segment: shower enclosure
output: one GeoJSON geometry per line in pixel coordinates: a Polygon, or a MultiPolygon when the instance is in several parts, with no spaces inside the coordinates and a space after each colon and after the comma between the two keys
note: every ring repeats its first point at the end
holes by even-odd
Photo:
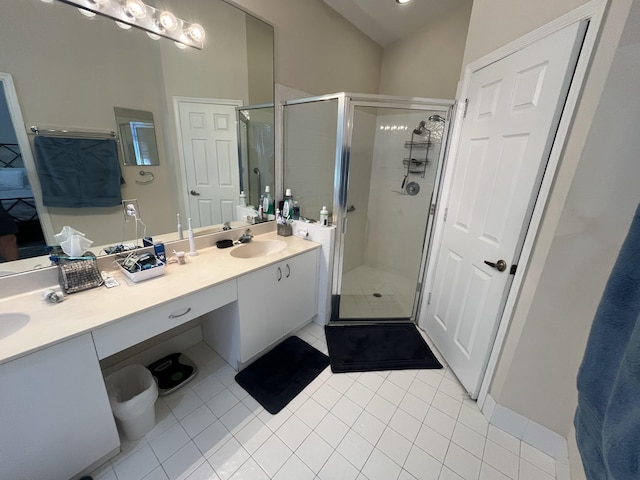
{"type": "Polygon", "coordinates": [[[293,189],[294,199],[300,203],[302,217],[316,221],[323,205],[329,209],[331,222],[336,229],[332,279],[331,321],[350,321],[415,320],[420,302],[421,285],[429,249],[429,241],[443,164],[452,101],[442,100],[362,95],[341,93],[286,102],[284,109],[284,187],[293,189]]]}

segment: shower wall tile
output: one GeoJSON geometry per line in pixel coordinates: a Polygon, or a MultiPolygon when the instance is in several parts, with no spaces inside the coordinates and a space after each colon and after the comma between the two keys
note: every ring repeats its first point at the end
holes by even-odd
{"type": "MultiPolygon", "coordinates": [[[[365,253],[365,264],[411,277],[415,277],[422,252],[422,238],[426,225],[431,196],[434,187],[435,173],[441,141],[432,134],[432,145],[429,150],[430,165],[426,167],[425,179],[419,174],[409,174],[407,182],[414,181],[420,185],[420,192],[414,196],[410,196],[401,188],[406,169],[402,160],[409,157],[409,149],[405,147],[405,142],[410,141],[412,129],[428,116],[424,111],[389,115],[378,115],[371,181],[371,191],[376,193],[370,197],[368,221],[368,247],[365,253]],[[413,242],[407,242],[406,239],[417,239],[413,242]]],[[[426,153],[424,149],[414,150],[411,152],[414,159],[426,153]]],[[[434,130],[441,127],[428,122],[427,126],[434,130]]]]}

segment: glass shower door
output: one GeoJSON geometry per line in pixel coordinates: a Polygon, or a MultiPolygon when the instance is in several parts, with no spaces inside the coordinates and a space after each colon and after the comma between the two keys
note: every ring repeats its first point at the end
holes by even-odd
{"type": "Polygon", "coordinates": [[[422,274],[424,250],[436,183],[445,122],[437,111],[355,105],[352,110],[352,128],[348,177],[346,224],[344,239],[339,301],[333,304],[333,319],[337,319],[335,310],[339,310],[339,320],[407,320],[415,317],[418,289],[422,274]]]}
{"type": "Polygon", "coordinates": [[[329,211],[333,211],[336,158],[336,135],[338,124],[339,101],[336,97],[311,101],[307,103],[286,105],[284,112],[284,189],[291,188],[294,202],[300,205],[300,216],[314,222],[319,220],[322,207],[326,206],[329,211]]]}

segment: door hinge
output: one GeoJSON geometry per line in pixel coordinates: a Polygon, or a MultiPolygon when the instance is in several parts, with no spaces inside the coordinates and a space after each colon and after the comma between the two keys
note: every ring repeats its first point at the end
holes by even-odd
{"type": "Polygon", "coordinates": [[[443,222],[446,222],[447,218],[448,210],[448,208],[446,208],[444,209],[443,222]]]}
{"type": "Polygon", "coordinates": [[[427,305],[430,305],[432,293],[430,291],[428,294],[427,301],[427,305]]]}
{"type": "Polygon", "coordinates": [[[464,107],[463,118],[466,118],[467,114],[468,107],[469,101],[470,100],[466,99],[464,101],[464,107]]]}
{"type": "Polygon", "coordinates": [[[422,282],[419,282],[417,285],[416,292],[419,293],[421,292],[422,288],[422,282]]]}
{"type": "Polygon", "coordinates": [[[436,210],[436,204],[431,204],[430,206],[430,210],[429,214],[432,215],[434,215],[436,210]]]}
{"type": "Polygon", "coordinates": [[[510,272],[508,272],[512,275],[515,275],[517,269],[517,265],[515,264],[510,267],[510,272]]]}

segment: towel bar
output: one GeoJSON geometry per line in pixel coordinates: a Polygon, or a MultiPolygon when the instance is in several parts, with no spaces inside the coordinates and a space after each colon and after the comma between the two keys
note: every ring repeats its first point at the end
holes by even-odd
{"type": "Polygon", "coordinates": [[[31,126],[30,129],[33,135],[68,137],[94,139],[112,139],[119,141],[118,137],[114,131],[106,132],[73,130],[46,128],[41,128],[37,126],[31,126]]]}

